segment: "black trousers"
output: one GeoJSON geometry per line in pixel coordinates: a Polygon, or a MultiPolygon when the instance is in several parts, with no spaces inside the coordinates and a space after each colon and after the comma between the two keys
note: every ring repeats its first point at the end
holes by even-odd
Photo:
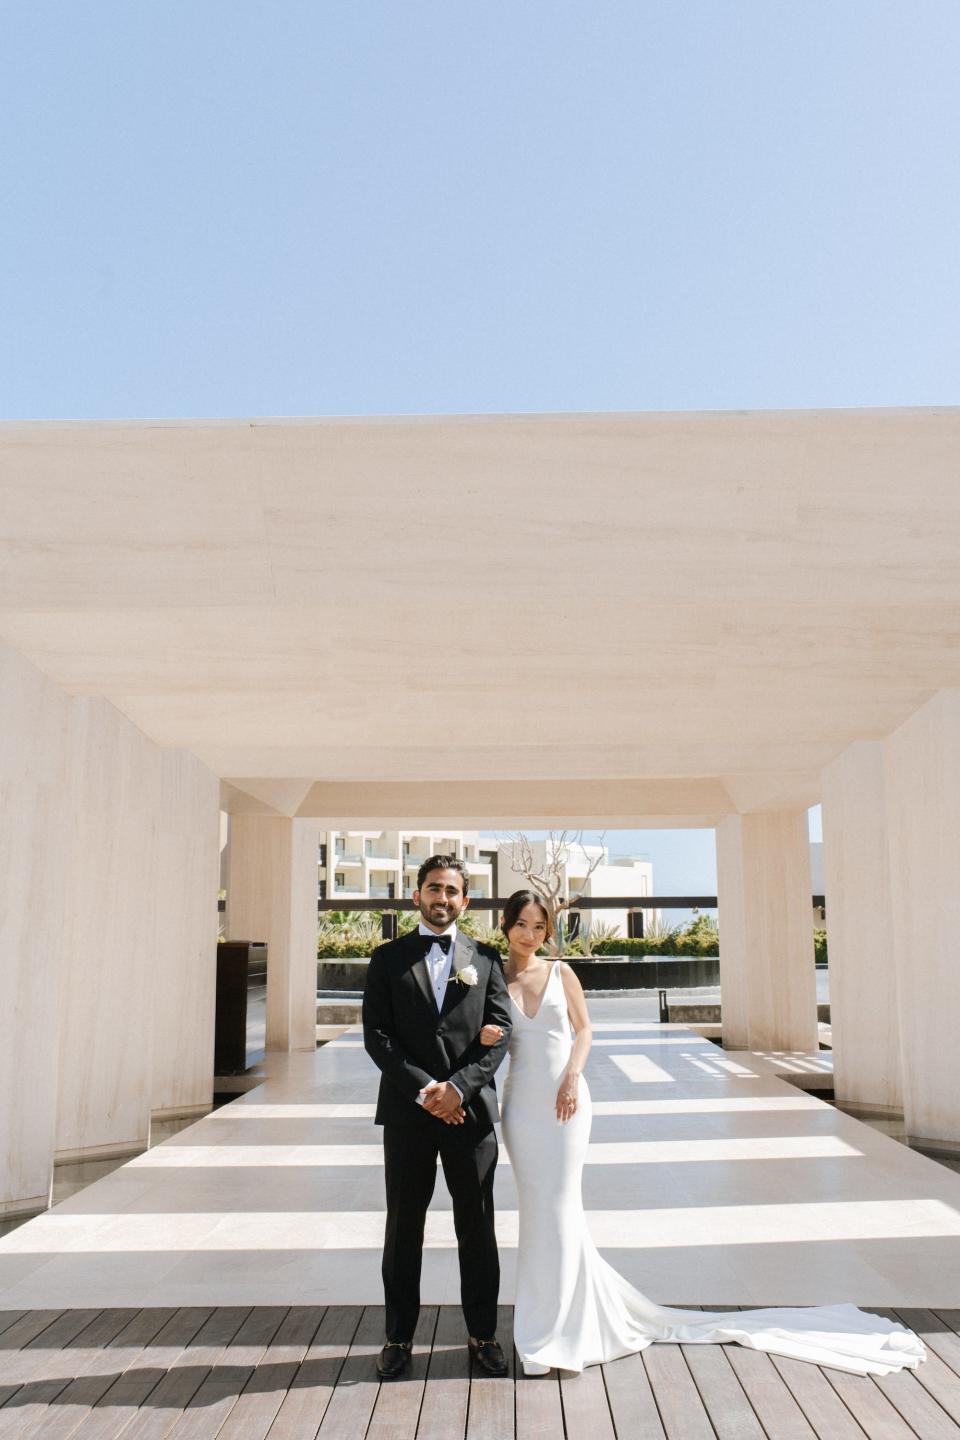
{"type": "Polygon", "coordinates": [[[500,1274],[494,1224],[493,1182],[498,1155],[497,1138],[492,1129],[478,1136],[474,1127],[438,1124],[434,1127],[383,1126],[387,1211],[382,1271],[386,1312],[386,1337],[388,1341],[411,1341],[419,1317],[421,1267],[425,1217],[435,1187],[438,1153],[452,1201],[461,1275],[461,1303],[469,1334],[484,1340],[495,1335],[500,1274]]]}

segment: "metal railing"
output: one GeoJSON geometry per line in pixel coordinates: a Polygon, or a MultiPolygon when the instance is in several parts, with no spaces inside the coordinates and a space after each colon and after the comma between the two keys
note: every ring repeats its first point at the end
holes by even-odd
{"type": "MultiPolygon", "coordinates": [[[[718,909],[718,896],[644,896],[584,897],[571,902],[567,915],[590,910],[625,910],[636,919],[630,923],[631,939],[643,939],[643,912],[649,910],[676,910],[709,911],[718,909]]],[[[398,933],[398,915],[402,912],[416,911],[418,907],[410,897],[390,897],[374,889],[369,896],[355,897],[345,894],[318,899],[317,904],[318,915],[328,912],[360,913],[381,912],[381,935],[386,940],[395,939],[398,933]]],[[[470,895],[470,910],[503,910],[507,897],[489,897],[470,895]]],[[[825,910],[825,896],[813,893],[810,906],[825,910]]],[[[226,908],[226,901],[220,898],[218,908],[222,913],[226,908]]]]}

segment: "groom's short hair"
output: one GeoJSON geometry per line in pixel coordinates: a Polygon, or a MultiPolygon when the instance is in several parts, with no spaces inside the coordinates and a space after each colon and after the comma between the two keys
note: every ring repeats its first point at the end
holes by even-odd
{"type": "Polygon", "coordinates": [[[462,880],[464,896],[468,895],[469,885],[469,874],[463,861],[455,856],[439,854],[430,857],[423,862],[419,868],[417,879],[417,890],[422,889],[425,878],[431,871],[445,869],[454,870],[460,874],[462,880]]]}

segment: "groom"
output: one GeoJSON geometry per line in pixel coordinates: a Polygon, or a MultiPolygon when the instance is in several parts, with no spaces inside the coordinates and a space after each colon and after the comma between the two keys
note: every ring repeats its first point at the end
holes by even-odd
{"type": "Polygon", "coordinates": [[[495,1334],[499,1285],[499,1263],[494,1227],[493,1181],[499,1148],[493,1126],[498,1114],[493,1075],[505,1055],[511,1024],[508,994],[497,950],[473,940],[455,924],[468,905],[469,877],[462,860],[437,854],[421,864],[413,897],[422,917],[418,928],[374,950],[369,963],[362,1012],[365,1049],[382,1072],[375,1120],[383,1129],[387,1210],[382,1269],[386,1310],[386,1341],[376,1364],[381,1379],[396,1378],[408,1364],[420,1306],[420,1280],[425,1215],[435,1187],[438,1154],[452,1199],[461,1275],[461,1302],[468,1330],[470,1352],[489,1374],[506,1374],[506,1362],[495,1334]],[[488,1048],[479,1044],[480,1029],[489,1022],[502,1028],[501,1040],[488,1048]]]}

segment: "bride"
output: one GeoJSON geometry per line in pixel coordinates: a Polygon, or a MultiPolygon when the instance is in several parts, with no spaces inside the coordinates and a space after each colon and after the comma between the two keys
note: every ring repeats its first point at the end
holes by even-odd
{"type": "MultiPolygon", "coordinates": [[[[502,1131],[516,1183],[520,1211],[514,1337],[526,1375],[546,1374],[552,1367],[573,1372],[640,1350],[653,1342],[712,1343],[729,1342],[862,1374],[887,1374],[905,1367],[916,1368],[926,1355],[922,1341],[908,1329],[846,1303],[819,1307],[710,1313],[658,1306],[646,1298],[599,1255],[588,1232],[582,1204],[581,1177],[591,1126],[591,1098],[582,1072],[591,1044],[591,1029],[583,991],[572,969],[559,960],[544,959],[535,952],[552,935],[548,913],[534,892],[522,889],[508,897],[501,924],[510,948],[504,970],[515,1013],[509,1045],[510,1067],[502,1098],[502,1131]]],[[[499,1038],[499,1026],[485,1026],[479,1038],[488,1046],[499,1038]]]]}

